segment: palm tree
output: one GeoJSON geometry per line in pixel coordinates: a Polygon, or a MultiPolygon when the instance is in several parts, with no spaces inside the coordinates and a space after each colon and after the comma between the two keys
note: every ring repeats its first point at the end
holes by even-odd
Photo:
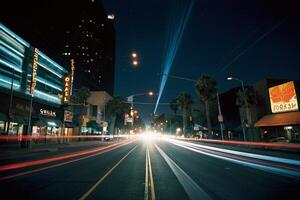
{"type": "Polygon", "coordinates": [[[121,97],[118,96],[114,97],[113,98],[113,99],[107,102],[106,109],[107,115],[110,120],[110,133],[114,133],[115,124],[117,116],[117,115],[121,115],[125,113],[125,112],[129,110],[130,105],[126,103],[125,99],[121,97]]]}
{"type": "Polygon", "coordinates": [[[190,117],[191,111],[191,106],[193,103],[192,96],[186,93],[182,93],[178,96],[177,101],[178,107],[182,110],[183,124],[183,132],[185,136],[187,129],[187,121],[189,115],[190,117]]]}
{"type": "Polygon", "coordinates": [[[252,106],[257,103],[256,95],[253,89],[254,88],[245,88],[245,89],[244,93],[242,89],[238,90],[237,94],[236,103],[239,107],[243,107],[245,111],[246,115],[246,119],[249,126],[252,126],[253,122],[252,123],[251,108],[252,106]]]}
{"type": "Polygon", "coordinates": [[[203,101],[205,105],[205,109],[207,121],[207,125],[209,136],[211,136],[211,124],[210,111],[210,107],[209,105],[211,101],[212,100],[216,97],[217,89],[217,84],[215,80],[210,77],[206,75],[204,75],[198,80],[197,81],[195,85],[196,89],[196,90],[198,94],[203,101]]]}
{"type": "Polygon", "coordinates": [[[175,116],[178,110],[178,105],[179,107],[178,103],[177,98],[176,98],[172,100],[169,105],[171,110],[175,113],[174,114],[175,116]]]}
{"type": "Polygon", "coordinates": [[[89,89],[85,87],[80,87],[82,88],[79,88],[76,92],[74,96],[75,101],[77,101],[77,103],[85,105],[85,104],[87,100],[90,96],[91,94],[89,89]]]}

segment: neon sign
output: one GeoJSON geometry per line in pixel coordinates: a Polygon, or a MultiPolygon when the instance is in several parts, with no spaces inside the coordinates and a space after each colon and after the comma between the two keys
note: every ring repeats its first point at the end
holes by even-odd
{"type": "Polygon", "coordinates": [[[63,101],[66,105],[67,104],[70,102],[70,94],[71,84],[71,80],[70,76],[66,76],[64,80],[65,84],[63,85],[65,86],[64,89],[64,94],[63,101]]]}
{"type": "Polygon", "coordinates": [[[36,79],[37,75],[38,59],[38,49],[36,48],[34,48],[33,62],[32,67],[32,75],[31,79],[30,94],[33,94],[36,87],[36,79]]]}

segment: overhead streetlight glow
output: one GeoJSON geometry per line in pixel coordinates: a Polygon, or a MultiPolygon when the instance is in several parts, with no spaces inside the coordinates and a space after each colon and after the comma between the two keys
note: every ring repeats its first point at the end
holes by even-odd
{"type": "Polygon", "coordinates": [[[148,93],[149,96],[154,96],[154,92],[151,91],[149,92],[148,93]]]}
{"type": "Polygon", "coordinates": [[[138,61],[135,60],[131,63],[135,66],[137,66],[139,64],[138,61]]]}
{"type": "Polygon", "coordinates": [[[233,77],[227,77],[227,80],[233,80],[233,77]]]}
{"type": "Polygon", "coordinates": [[[136,58],[137,57],[137,53],[134,52],[130,55],[134,58],[136,58]]]}
{"type": "Polygon", "coordinates": [[[108,17],[107,18],[112,20],[116,18],[115,17],[114,14],[110,14],[106,16],[108,17]]]}

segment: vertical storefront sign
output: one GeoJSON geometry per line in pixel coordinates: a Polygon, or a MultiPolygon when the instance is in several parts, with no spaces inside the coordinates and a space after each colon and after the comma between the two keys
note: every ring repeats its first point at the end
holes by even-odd
{"type": "Polygon", "coordinates": [[[71,79],[70,94],[71,96],[73,93],[73,87],[74,75],[75,67],[75,63],[74,59],[69,60],[71,61],[71,76],[70,74],[71,79]]]}
{"type": "Polygon", "coordinates": [[[32,67],[31,85],[30,86],[30,94],[33,94],[36,87],[36,79],[37,75],[38,59],[38,49],[36,48],[34,48],[33,62],[32,67]]]}
{"type": "Polygon", "coordinates": [[[70,102],[70,96],[71,82],[71,78],[69,75],[65,77],[64,82],[64,91],[63,100],[64,104],[69,104],[70,102]]]}

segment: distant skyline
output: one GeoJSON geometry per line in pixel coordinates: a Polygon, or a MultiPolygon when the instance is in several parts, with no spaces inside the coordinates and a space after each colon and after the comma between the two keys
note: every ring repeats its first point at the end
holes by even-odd
{"type": "MultiPolygon", "coordinates": [[[[296,11],[296,5],[291,3],[292,1],[279,2],[275,1],[241,1],[233,0],[229,1],[206,0],[202,1],[196,1],[172,67],[169,74],[197,79],[203,74],[212,75],[217,81],[220,92],[224,92],[233,87],[239,86],[237,82],[227,81],[226,77],[231,74],[244,80],[245,84],[250,84],[266,78],[287,79],[299,79],[300,71],[300,40],[299,15],[296,11]]],[[[168,38],[168,29],[170,25],[170,18],[175,15],[173,7],[185,5],[190,1],[178,0],[174,1],[168,0],[162,2],[158,0],[150,1],[127,0],[129,1],[104,0],[104,6],[108,13],[115,13],[115,25],[117,40],[115,95],[126,96],[148,90],[158,91],[160,82],[163,58],[166,50],[165,46],[168,38]],[[140,53],[142,62],[139,68],[135,69],[130,65],[129,56],[132,49],[140,53]]],[[[181,92],[186,91],[196,98],[194,83],[185,81],[169,78],[160,102],[168,102],[181,92]]],[[[143,116],[149,118],[149,114],[153,111],[155,105],[137,106],[142,109],[143,116]]],[[[135,101],[156,102],[149,97],[140,97],[135,101]]],[[[158,113],[169,111],[168,106],[158,106],[158,113]]]]}

